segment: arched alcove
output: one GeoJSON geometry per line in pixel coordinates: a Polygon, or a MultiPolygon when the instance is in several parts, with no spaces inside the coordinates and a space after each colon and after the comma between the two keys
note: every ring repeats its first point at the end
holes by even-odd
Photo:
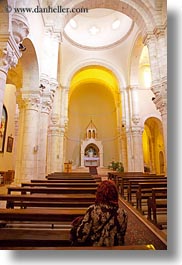
{"type": "Polygon", "coordinates": [[[144,161],[145,171],[158,174],[165,173],[164,149],[164,143],[162,126],[162,122],[158,119],[154,117],[151,117],[146,120],[144,125],[143,140],[143,147],[144,161]],[[162,155],[163,153],[163,157],[162,159],[162,155]],[[163,172],[161,172],[162,169],[163,172]]]}
{"type": "Polygon", "coordinates": [[[83,157],[85,152],[85,148],[90,144],[95,144],[99,150],[100,160],[100,166],[104,166],[107,167],[113,156],[114,157],[119,160],[119,149],[117,136],[118,120],[122,119],[118,116],[117,107],[121,108],[120,102],[120,95],[118,92],[118,83],[116,78],[111,71],[104,67],[95,65],[82,68],[73,76],[69,90],[68,111],[68,125],[66,135],[66,160],[73,160],[73,163],[76,167],[83,166],[83,157]],[[86,128],[91,119],[97,127],[97,131],[93,132],[92,130],[88,131],[88,137],[90,134],[90,139],[85,143],[84,147],[81,147],[86,139],[86,128]]]}

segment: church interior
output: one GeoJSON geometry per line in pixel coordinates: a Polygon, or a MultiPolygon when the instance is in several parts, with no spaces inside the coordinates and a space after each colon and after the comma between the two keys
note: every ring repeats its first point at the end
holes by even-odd
{"type": "MultiPolygon", "coordinates": [[[[0,249],[14,249],[33,248],[58,249],[69,248],[66,238],[69,230],[69,224],[80,204],[79,215],[83,214],[83,210],[93,200],[82,202],[75,187],[82,180],[84,186],[88,180],[95,180],[87,183],[90,195],[95,193],[95,185],[106,179],[112,179],[117,185],[121,205],[130,213],[125,245],[120,249],[167,250],[167,244],[167,0],[91,0],[28,0],[1,0],[0,5],[0,232],[0,249]],[[43,190],[63,188],[60,183],[64,182],[66,191],[59,191],[69,197],[69,191],[75,194],[74,200],[64,201],[58,192],[48,199],[55,192],[43,194],[43,190]],[[51,223],[56,229],[33,229],[39,221],[51,223]],[[27,221],[35,222],[29,226],[20,227],[19,223],[27,221]],[[57,225],[58,212],[54,212],[59,208],[61,212],[61,224],[57,225]],[[26,229],[32,229],[32,241],[27,236],[26,229]],[[56,233],[62,234],[62,243],[56,233]],[[35,200],[40,188],[39,201],[35,200]],[[40,219],[36,219],[37,214],[41,212],[40,219]],[[15,211],[19,211],[19,220],[15,211]],[[30,196],[27,202],[25,196],[30,196]]],[[[80,185],[80,194],[84,188],[80,185]]]]}

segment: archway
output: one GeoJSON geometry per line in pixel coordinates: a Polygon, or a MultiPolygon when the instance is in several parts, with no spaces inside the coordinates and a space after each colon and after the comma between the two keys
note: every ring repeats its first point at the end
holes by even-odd
{"type": "MultiPolygon", "coordinates": [[[[81,68],[73,77],[69,91],[68,110],[68,125],[66,135],[66,145],[65,160],[73,160],[73,166],[78,167],[82,165],[81,153],[80,153],[82,141],[86,139],[87,126],[91,119],[97,128],[96,137],[91,143],[96,145],[99,149],[99,145],[95,142],[100,141],[103,146],[104,153],[103,156],[103,166],[107,167],[114,157],[117,161],[119,158],[119,154],[118,133],[117,129],[119,125],[117,121],[121,120],[121,116],[118,117],[118,113],[117,109],[119,106],[121,115],[120,96],[118,92],[118,81],[112,72],[106,68],[96,65],[81,68]]],[[[98,153],[102,153],[101,149],[98,153]]],[[[86,147],[90,143],[87,143],[86,147]]],[[[84,156],[84,149],[83,154],[84,156]]]]}
{"type": "Polygon", "coordinates": [[[145,171],[153,173],[160,174],[162,173],[165,174],[165,163],[163,153],[164,155],[164,143],[162,126],[162,122],[158,119],[154,117],[151,117],[146,120],[144,125],[143,140],[143,145],[144,163],[145,171]],[[160,171],[162,170],[163,172],[160,171]]]}

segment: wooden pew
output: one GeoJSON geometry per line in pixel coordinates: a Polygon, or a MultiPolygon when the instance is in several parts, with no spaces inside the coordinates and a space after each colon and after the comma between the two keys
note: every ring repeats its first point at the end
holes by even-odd
{"type": "Polygon", "coordinates": [[[70,250],[156,250],[152,244],[146,245],[132,245],[120,246],[104,247],[82,246],[78,247],[74,246],[71,246],[70,237],[70,229],[64,229],[66,230],[58,229],[43,229],[41,230],[29,229],[28,234],[26,229],[20,229],[22,228],[16,229],[3,228],[5,229],[0,229],[0,249],[10,249],[14,250],[18,249],[27,250],[25,249],[39,250],[43,249],[48,250],[61,250],[65,249],[70,250]]]}
{"type": "Polygon", "coordinates": [[[95,194],[96,192],[96,187],[69,187],[71,188],[65,187],[58,187],[60,188],[52,187],[51,188],[45,187],[20,187],[14,186],[16,187],[10,186],[8,188],[7,186],[8,192],[8,194],[11,194],[13,192],[18,192],[22,194],[24,194],[31,193],[31,194],[35,193],[54,194],[87,194],[85,193],[91,194],[95,194]]]}
{"type": "Polygon", "coordinates": [[[152,188],[152,193],[150,198],[149,196],[147,200],[148,212],[147,219],[149,220],[157,226],[157,227],[162,228],[162,226],[157,220],[157,213],[160,208],[161,211],[161,209],[165,211],[166,214],[167,212],[167,186],[166,188],[160,187],[162,188],[152,188]]]}
{"type": "Polygon", "coordinates": [[[125,184],[127,188],[127,199],[131,204],[132,202],[132,194],[136,194],[136,192],[138,189],[139,183],[142,182],[166,182],[167,180],[166,178],[162,177],[158,177],[156,176],[155,178],[143,177],[145,178],[141,177],[140,177],[136,179],[135,177],[135,179],[131,179],[127,180],[127,182],[125,184]]]}
{"type": "Polygon", "coordinates": [[[48,174],[48,177],[50,175],[65,176],[88,176],[92,175],[88,172],[55,172],[48,174]]]}
{"type": "Polygon", "coordinates": [[[67,176],[52,175],[48,175],[47,177],[46,175],[46,179],[51,180],[62,180],[66,179],[65,180],[69,179],[73,180],[71,179],[84,180],[86,179],[89,180],[95,179],[91,176],[69,176],[65,175],[67,176]]]}
{"type": "Polygon", "coordinates": [[[86,187],[90,187],[88,188],[92,187],[97,188],[98,184],[96,182],[94,183],[83,183],[85,182],[77,183],[71,183],[67,182],[63,183],[51,183],[45,182],[47,183],[39,182],[28,182],[26,183],[21,183],[21,186],[24,187],[49,187],[47,188],[55,187],[59,188],[60,187],[65,187],[70,188],[81,187],[79,188],[86,187]]]}
{"type": "Polygon", "coordinates": [[[154,246],[150,244],[148,245],[128,245],[124,246],[102,247],[82,246],[78,247],[72,246],[69,239],[70,237],[70,229],[64,230],[55,229],[37,230],[30,229],[27,234],[27,229],[10,229],[6,228],[1,230],[0,237],[0,249],[19,250],[24,250],[28,249],[35,250],[61,250],[65,249],[70,250],[155,250],[154,246]]]}
{"type": "Polygon", "coordinates": [[[77,180],[81,179],[80,180],[86,179],[90,180],[94,178],[88,173],[86,172],[77,172],[73,173],[73,172],[68,173],[64,172],[56,172],[54,173],[49,174],[45,177],[48,179],[56,179],[54,180],[59,179],[57,180],[62,179],[79,179],[77,180]]]}
{"type": "Polygon", "coordinates": [[[40,194],[24,195],[4,194],[0,194],[0,201],[6,201],[6,208],[13,208],[16,206],[23,208],[30,207],[82,207],[87,207],[95,202],[95,195],[93,194],[62,194],[58,195],[52,194],[40,194]]]}
{"type": "Polygon", "coordinates": [[[167,178],[163,176],[159,175],[146,175],[148,174],[144,175],[144,174],[140,176],[125,176],[121,177],[120,181],[119,182],[119,191],[122,197],[124,197],[124,192],[128,187],[129,181],[135,181],[140,180],[140,182],[147,180],[163,179],[166,180],[167,178]]]}
{"type": "Polygon", "coordinates": [[[165,182],[147,182],[139,183],[138,185],[138,189],[136,193],[136,200],[137,204],[136,206],[138,210],[142,211],[142,200],[144,199],[148,199],[148,197],[150,197],[152,193],[152,188],[159,187],[159,188],[162,187],[167,187],[167,181],[163,181],[165,182]]]}
{"type": "Polygon", "coordinates": [[[86,211],[86,208],[72,208],[52,209],[34,208],[30,209],[0,209],[0,220],[7,221],[7,222],[12,221],[16,221],[20,222],[20,223],[24,221],[35,222],[49,222],[53,224],[57,222],[65,222],[71,221],[78,216],[84,215],[86,211]]]}
{"type": "Polygon", "coordinates": [[[28,247],[61,247],[70,246],[71,244],[69,238],[70,229],[53,229],[49,228],[47,229],[28,229],[18,228],[14,229],[10,228],[1,228],[0,231],[0,249],[7,247],[12,248],[17,247],[21,248],[28,247]]]}
{"type": "Polygon", "coordinates": [[[34,183],[96,183],[96,180],[94,179],[66,179],[50,180],[44,179],[46,180],[42,179],[33,179],[29,182],[34,183]]]}

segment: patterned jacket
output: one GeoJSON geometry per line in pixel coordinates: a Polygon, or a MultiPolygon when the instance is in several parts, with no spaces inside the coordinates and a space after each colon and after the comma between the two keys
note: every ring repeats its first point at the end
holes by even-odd
{"type": "Polygon", "coordinates": [[[93,204],[88,208],[86,213],[81,223],[77,229],[77,238],[80,243],[85,241],[89,235],[93,241],[93,246],[115,246],[124,244],[124,236],[126,231],[128,218],[127,214],[125,210],[120,208],[118,209],[115,207],[102,204],[98,205],[93,204]],[[113,213],[116,213],[112,217],[101,230],[97,232],[113,213]]]}

